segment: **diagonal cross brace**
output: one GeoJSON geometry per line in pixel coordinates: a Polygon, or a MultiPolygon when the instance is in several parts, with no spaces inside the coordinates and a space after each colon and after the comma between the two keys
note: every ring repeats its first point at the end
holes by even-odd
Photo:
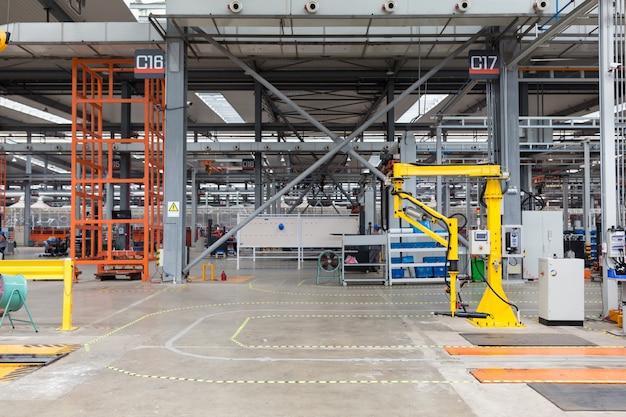
{"type": "Polygon", "coordinates": [[[344,139],[337,136],[320,122],[315,119],[240,59],[234,55],[208,34],[198,27],[193,27],[195,31],[204,37],[208,42],[256,80],[290,106],[318,129],[334,141],[335,145],[327,153],[280,190],[275,195],[260,206],[249,216],[234,227],[183,268],[183,274],[188,274],[192,267],[199,263],[204,258],[234,235],[248,223],[303,180],[341,151],[347,152],[365,166],[373,173],[382,180],[386,180],[386,176],[359,154],[347,145],[359,136],[377,120],[422,85],[441,69],[477,40],[485,31],[481,31],[470,38],[451,54],[434,67],[381,110],[371,117],[344,139]]]}

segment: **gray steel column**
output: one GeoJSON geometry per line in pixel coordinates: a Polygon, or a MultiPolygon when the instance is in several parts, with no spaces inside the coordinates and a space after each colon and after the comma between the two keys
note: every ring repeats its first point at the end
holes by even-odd
{"type": "MultiPolygon", "coordinates": [[[[386,117],[387,127],[387,141],[392,142],[395,140],[395,107],[392,107],[387,113],[386,117]]],[[[394,101],[395,84],[393,80],[387,83],[387,91],[386,89],[387,97],[387,103],[390,103],[394,101]]]]}
{"type": "Polygon", "coordinates": [[[173,35],[167,39],[166,88],[166,116],[164,192],[165,208],[163,254],[163,280],[178,283],[182,282],[186,250],[186,226],[185,222],[186,212],[186,133],[187,129],[186,114],[187,81],[186,76],[186,46],[182,39],[176,36],[177,32],[176,28],[168,21],[168,34],[173,35]]]}
{"type": "MultiPolygon", "coordinates": [[[[32,166],[31,155],[27,154],[25,162],[25,175],[28,180],[26,181],[26,185],[24,189],[24,245],[27,246],[30,240],[31,234],[31,229],[33,225],[31,214],[31,204],[32,166]]],[[[29,146],[32,142],[32,132],[28,131],[27,134],[27,143],[29,146]]]]}
{"type": "MultiPolygon", "coordinates": [[[[602,209],[601,230],[596,231],[604,243],[606,239],[606,231],[612,226],[618,226],[617,209],[616,170],[615,163],[616,151],[614,108],[615,110],[615,78],[610,66],[614,59],[614,45],[613,0],[599,0],[599,69],[600,91],[600,127],[601,149],[601,184],[602,192],[601,203],[602,209]]],[[[603,317],[610,311],[618,308],[618,290],[616,280],[607,278],[608,267],[605,253],[603,253],[603,283],[602,287],[603,305],[603,317]]]]}
{"type": "MultiPolygon", "coordinates": [[[[131,103],[121,103],[121,122],[120,129],[122,138],[129,138],[132,136],[131,109],[131,103]]],[[[131,156],[130,152],[119,152],[120,165],[118,174],[120,178],[130,178],[131,156]]],[[[119,184],[119,210],[130,210],[130,184],[119,184]]],[[[127,223],[120,222],[119,227],[122,227],[123,233],[119,233],[118,244],[117,248],[121,250],[126,250],[127,236],[132,236],[131,225],[127,223]]],[[[130,83],[127,81],[122,82],[121,91],[122,98],[127,99],[131,98],[132,92],[130,83]]],[[[110,166],[109,174],[112,178],[115,173],[115,168],[110,166]]],[[[111,147],[108,152],[115,152],[111,147]]],[[[111,204],[114,205],[114,200],[111,204]]]]}
{"type": "MultiPolygon", "coordinates": [[[[262,85],[257,81],[254,86],[255,88],[254,92],[255,96],[255,118],[254,122],[255,142],[262,143],[262,85]]],[[[260,207],[263,201],[262,165],[262,158],[263,154],[261,152],[257,152],[254,156],[255,202],[255,208],[260,207]]]]}
{"type": "Polygon", "coordinates": [[[590,218],[591,208],[590,204],[591,198],[591,175],[590,168],[591,170],[590,155],[590,141],[586,139],[583,143],[584,159],[584,176],[582,192],[583,192],[583,228],[585,231],[585,240],[586,244],[591,244],[591,223],[590,218]]]}
{"type": "MultiPolygon", "coordinates": [[[[120,130],[122,138],[129,138],[132,136],[131,107],[131,103],[121,103],[121,121],[120,130]]],[[[130,173],[131,157],[130,152],[120,152],[120,168],[119,172],[120,178],[130,178],[130,173]]],[[[120,184],[120,210],[128,210],[130,207],[130,184],[120,184]]],[[[121,87],[121,94],[123,99],[130,99],[132,94],[130,82],[124,81],[121,87]]],[[[113,174],[113,169],[109,171],[113,174]]]]}
{"type": "Polygon", "coordinates": [[[569,221],[569,199],[570,195],[569,188],[569,175],[565,175],[563,178],[562,202],[563,208],[563,227],[566,229],[569,221]]]}
{"type": "Polygon", "coordinates": [[[196,169],[192,167],[191,172],[191,188],[192,192],[191,199],[191,218],[190,222],[191,240],[191,246],[194,246],[197,240],[197,235],[196,231],[197,219],[199,187],[198,187],[196,175],[196,169]]]}
{"type": "MultiPolygon", "coordinates": [[[[528,165],[520,166],[520,199],[522,199],[522,189],[529,193],[528,197],[532,191],[532,166],[528,165]]],[[[521,83],[519,86],[519,112],[520,116],[529,116],[529,109],[528,92],[529,88],[527,83],[521,83]]],[[[522,136],[524,138],[523,142],[528,142],[528,132],[527,128],[522,136]]],[[[529,203],[532,207],[532,199],[529,198],[529,203]]]]}
{"type": "MultiPolygon", "coordinates": [[[[416,141],[414,133],[405,131],[403,137],[400,141],[399,146],[400,155],[402,163],[416,163],[416,141]]],[[[392,187],[386,187],[389,193],[388,204],[389,209],[388,214],[389,228],[399,228],[401,224],[401,220],[397,218],[393,215],[394,211],[394,198],[390,195],[392,187]]],[[[419,199],[420,197],[417,193],[417,177],[404,177],[403,189],[419,199]]],[[[403,201],[403,207],[413,206],[413,204],[407,201],[403,201]]]]}
{"type": "MultiPolygon", "coordinates": [[[[442,164],[442,154],[443,140],[442,129],[439,123],[436,128],[436,162],[437,166],[442,164]]],[[[443,207],[443,197],[442,176],[436,176],[436,210],[440,213],[442,213],[443,207]]]]}
{"type": "MultiPolygon", "coordinates": [[[[499,129],[495,129],[500,151],[500,160],[495,162],[501,165],[502,171],[509,173],[508,188],[503,197],[502,224],[521,224],[520,189],[520,174],[519,101],[518,69],[516,64],[511,69],[503,64],[499,84],[499,101],[497,111],[499,115],[498,119],[500,123],[499,129]]],[[[500,46],[500,54],[504,63],[516,53],[518,46],[514,39],[501,41],[500,46]]]]}

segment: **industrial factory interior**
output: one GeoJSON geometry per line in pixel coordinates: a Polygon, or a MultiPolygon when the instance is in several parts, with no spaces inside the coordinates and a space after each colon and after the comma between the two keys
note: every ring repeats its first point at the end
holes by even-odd
{"type": "Polygon", "coordinates": [[[260,416],[504,416],[626,416],[626,327],[621,313],[626,302],[626,102],[626,5],[614,0],[360,0],[0,0],[0,401],[11,416],[260,416]]]}

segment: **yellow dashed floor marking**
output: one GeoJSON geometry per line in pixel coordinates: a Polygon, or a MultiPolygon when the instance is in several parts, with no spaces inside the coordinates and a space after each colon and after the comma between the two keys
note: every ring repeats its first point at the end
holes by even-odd
{"type": "Polygon", "coordinates": [[[265,384],[269,385],[292,384],[310,385],[317,384],[349,384],[374,385],[397,384],[453,384],[472,383],[475,381],[424,380],[220,380],[197,378],[192,378],[171,376],[142,374],[110,366],[109,365],[108,369],[130,376],[144,378],[164,380],[207,383],[212,384],[265,384]]]}
{"type": "Polygon", "coordinates": [[[274,315],[252,316],[246,318],[242,324],[231,337],[230,340],[237,345],[244,348],[255,349],[368,349],[373,350],[433,348],[438,346],[420,345],[247,345],[237,340],[237,337],[252,319],[274,319],[287,318],[306,319],[319,318],[326,319],[349,318],[421,318],[432,317],[432,315],[413,315],[409,314],[405,315],[395,314],[281,314],[274,315]]]}

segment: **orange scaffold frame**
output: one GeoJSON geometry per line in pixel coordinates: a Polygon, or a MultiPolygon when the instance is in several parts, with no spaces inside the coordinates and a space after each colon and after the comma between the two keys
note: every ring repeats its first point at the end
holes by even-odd
{"type": "Polygon", "coordinates": [[[70,244],[70,254],[77,264],[96,264],[99,276],[127,275],[133,278],[141,277],[143,281],[149,281],[149,263],[156,260],[157,251],[163,241],[163,200],[165,101],[165,79],[136,80],[143,84],[144,96],[121,98],[119,83],[132,76],[134,60],[130,59],[80,59],[74,58],[72,70],[72,197],[71,235],[79,244],[70,244]],[[104,209],[108,191],[130,186],[138,184],[143,191],[143,216],[120,219],[112,219],[104,209]],[[125,103],[133,105],[133,112],[143,110],[144,131],[132,137],[105,137],[104,118],[121,111],[119,106],[125,103]],[[132,147],[134,157],[143,159],[143,178],[121,178],[114,166],[116,152],[126,147],[132,147]],[[133,240],[131,250],[119,250],[114,241],[115,231],[125,227],[133,240]]]}

